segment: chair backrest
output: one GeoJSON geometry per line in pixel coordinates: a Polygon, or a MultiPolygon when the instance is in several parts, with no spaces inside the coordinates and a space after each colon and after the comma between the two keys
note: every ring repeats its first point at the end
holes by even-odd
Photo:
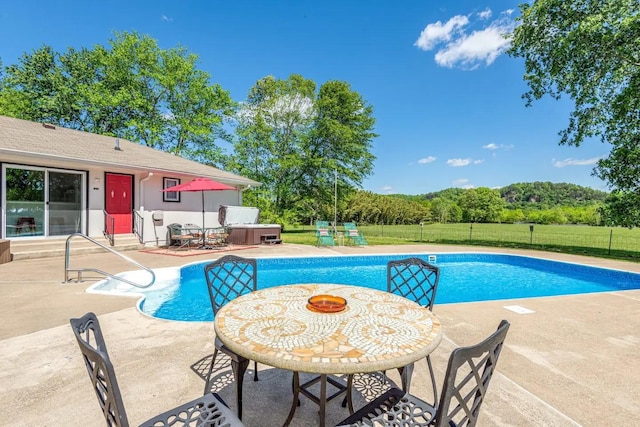
{"type": "Polygon", "coordinates": [[[187,223],[183,225],[182,228],[187,230],[190,231],[200,231],[201,229],[201,227],[196,224],[191,223],[187,223]]]}
{"type": "Polygon", "coordinates": [[[70,319],[71,326],[81,351],[91,381],[108,426],[119,427],[128,427],[129,425],[112,363],[109,358],[98,320],[95,314],[90,312],[79,318],[70,319]]]}
{"type": "Polygon", "coordinates": [[[172,235],[179,235],[182,227],[182,225],[178,223],[173,223],[168,225],[167,224],[167,229],[171,236],[172,235]]]}
{"type": "Polygon", "coordinates": [[[214,316],[221,307],[228,302],[239,296],[257,290],[257,265],[255,259],[244,258],[233,255],[226,255],[211,263],[205,266],[204,271],[214,316]]]}
{"type": "Polygon", "coordinates": [[[316,223],[316,229],[327,228],[329,228],[329,222],[327,221],[323,221],[317,220],[316,223]]]}
{"type": "Polygon", "coordinates": [[[355,223],[351,222],[345,222],[343,225],[346,231],[347,230],[355,230],[357,228],[355,223]]]}
{"type": "Polygon", "coordinates": [[[479,344],[473,346],[457,348],[451,354],[445,376],[442,395],[437,410],[434,426],[439,427],[448,427],[452,425],[459,427],[472,427],[476,424],[481,404],[486,394],[489,383],[493,373],[510,325],[507,320],[502,320],[497,329],[493,334],[479,344]]]}
{"type": "Polygon", "coordinates": [[[433,310],[440,273],[440,269],[436,266],[429,263],[419,258],[412,257],[400,260],[393,260],[387,263],[387,291],[404,297],[414,301],[423,306],[433,310]]]}

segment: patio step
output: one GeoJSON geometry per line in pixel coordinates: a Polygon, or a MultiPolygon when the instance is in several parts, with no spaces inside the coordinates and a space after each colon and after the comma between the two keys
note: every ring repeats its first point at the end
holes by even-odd
{"type": "MultiPolygon", "coordinates": [[[[64,256],[67,236],[62,236],[36,240],[12,240],[10,244],[10,249],[13,260],[35,259],[60,256],[64,256]]],[[[144,245],[139,242],[137,237],[133,234],[115,235],[115,243],[112,248],[107,239],[102,236],[98,237],[91,237],[95,240],[119,252],[131,250],[136,250],[143,249],[144,245]]],[[[91,242],[80,237],[76,237],[70,243],[70,255],[98,253],[105,252],[103,248],[91,242]]]]}

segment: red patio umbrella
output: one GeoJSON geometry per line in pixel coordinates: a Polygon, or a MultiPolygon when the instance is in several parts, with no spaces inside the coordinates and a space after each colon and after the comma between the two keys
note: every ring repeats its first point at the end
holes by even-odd
{"type": "Polygon", "coordinates": [[[202,195],[202,227],[205,228],[205,224],[204,191],[238,190],[235,187],[212,180],[208,178],[196,178],[190,182],[181,184],[161,190],[164,192],[178,192],[187,191],[189,192],[200,191],[202,195]]]}

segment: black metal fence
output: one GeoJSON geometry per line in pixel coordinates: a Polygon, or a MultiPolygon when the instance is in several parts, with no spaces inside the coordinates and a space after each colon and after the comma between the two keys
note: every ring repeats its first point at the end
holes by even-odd
{"type": "Polygon", "coordinates": [[[357,227],[367,238],[397,238],[427,243],[476,244],[480,245],[524,247],[547,250],[560,249],[564,252],[614,255],[635,258],[640,258],[640,229],[615,228],[574,225],[495,224],[463,224],[369,225],[357,227]]]}

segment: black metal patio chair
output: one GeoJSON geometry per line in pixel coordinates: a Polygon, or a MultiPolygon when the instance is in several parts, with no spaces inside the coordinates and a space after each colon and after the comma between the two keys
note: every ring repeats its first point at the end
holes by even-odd
{"type": "MultiPolygon", "coordinates": [[[[433,312],[433,310],[440,274],[440,269],[436,266],[429,263],[419,258],[411,257],[405,259],[389,261],[387,265],[387,291],[394,294],[410,299],[433,312]]],[[[426,360],[428,365],[432,386],[434,398],[434,405],[438,400],[437,385],[430,355],[426,355],[426,360]]],[[[409,392],[411,375],[407,375],[407,383],[402,384],[402,387],[405,392],[409,392]]],[[[401,374],[404,369],[409,369],[413,372],[413,365],[398,369],[401,374]]]]}
{"type": "MultiPolygon", "coordinates": [[[[233,255],[226,255],[205,266],[204,271],[213,312],[214,318],[221,307],[238,296],[255,291],[257,287],[257,264],[255,259],[244,258],[233,255]]],[[[222,352],[230,357],[236,389],[236,393],[238,417],[242,419],[242,393],[243,377],[250,360],[237,354],[226,346],[216,336],[215,341],[215,348],[206,379],[205,393],[210,391],[211,376],[218,352],[222,352]]],[[[257,362],[254,361],[254,381],[258,381],[257,362]]]]}
{"type": "Polygon", "coordinates": [[[188,245],[189,248],[193,245],[197,247],[200,246],[202,247],[205,246],[205,241],[203,232],[204,232],[203,228],[196,224],[190,223],[185,223],[182,227],[182,232],[189,236],[189,240],[188,245]]]}
{"type": "MultiPolygon", "coordinates": [[[[394,294],[407,298],[433,311],[433,307],[440,275],[440,271],[438,267],[416,257],[411,257],[405,259],[388,261],[387,266],[387,291],[394,294]]],[[[406,392],[410,392],[411,377],[414,367],[414,363],[398,369],[402,379],[402,389],[406,392]],[[404,370],[407,370],[407,374],[403,375],[404,370]]],[[[426,359],[429,369],[433,392],[434,400],[433,398],[434,405],[438,400],[437,385],[430,355],[427,355],[426,359]]]]}
{"type": "Polygon", "coordinates": [[[426,426],[443,427],[474,427],[478,419],[480,408],[486,393],[510,325],[508,321],[502,320],[495,332],[479,344],[473,346],[457,348],[451,354],[444,380],[441,399],[438,406],[431,405],[416,397],[397,388],[392,388],[338,424],[338,427],[380,426],[391,427],[395,426],[410,427],[426,426]]]}
{"type": "MultiPolygon", "coordinates": [[[[128,427],[129,424],[113,366],[110,360],[98,320],[95,314],[90,312],[79,318],[70,319],[71,326],[83,356],[84,361],[103,414],[108,426],[117,427],[128,427]]],[[[165,426],[225,426],[242,427],[242,423],[216,394],[208,393],[201,397],[156,416],[143,423],[140,427],[165,426]]]]}

